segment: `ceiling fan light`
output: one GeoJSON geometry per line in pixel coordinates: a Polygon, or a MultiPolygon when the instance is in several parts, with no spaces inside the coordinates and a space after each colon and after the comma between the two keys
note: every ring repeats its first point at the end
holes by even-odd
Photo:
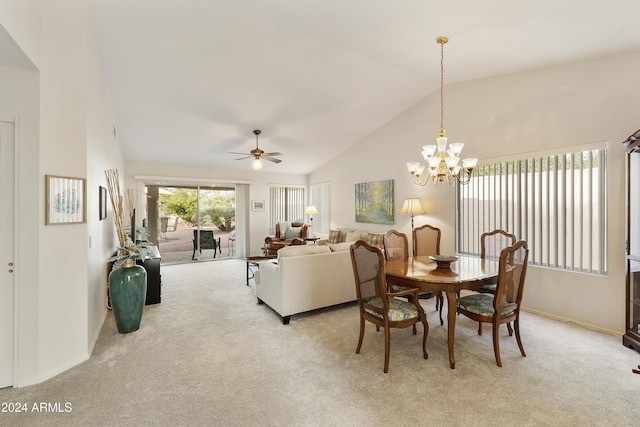
{"type": "Polygon", "coordinates": [[[252,168],[255,170],[261,170],[262,168],[262,163],[261,159],[257,158],[252,161],[252,168]]]}

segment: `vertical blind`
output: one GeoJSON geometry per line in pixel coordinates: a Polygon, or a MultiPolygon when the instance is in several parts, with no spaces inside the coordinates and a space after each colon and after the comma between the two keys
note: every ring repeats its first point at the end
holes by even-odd
{"type": "Polygon", "coordinates": [[[278,186],[274,185],[270,187],[269,212],[269,222],[273,228],[278,221],[287,221],[291,222],[304,220],[305,200],[305,187],[299,186],[278,186]]]}
{"type": "Polygon", "coordinates": [[[529,262],[534,265],[599,274],[607,274],[607,250],[606,147],[592,150],[479,165],[474,171],[472,179],[467,185],[458,187],[457,210],[457,246],[460,253],[480,254],[479,236],[484,232],[499,229],[515,234],[518,239],[527,240],[530,249],[529,262]]]}

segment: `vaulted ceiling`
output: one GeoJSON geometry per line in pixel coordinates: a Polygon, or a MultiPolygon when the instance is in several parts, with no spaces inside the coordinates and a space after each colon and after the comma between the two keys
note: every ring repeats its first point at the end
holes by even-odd
{"type": "Polygon", "coordinates": [[[254,129],[261,129],[260,148],[268,152],[283,152],[281,164],[266,163],[264,170],[308,174],[439,88],[440,48],[434,39],[444,35],[451,39],[445,47],[445,84],[449,84],[556,64],[640,49],[639,0],[538,0],[534,1],[478,0],[190,0],[90,0],[102,63],[116,119],[116,125],[127,161],[199,165],[250,170],[250,160],[233,160],[239,156],[227,152],[247,152],[255,147],[254,129]]]}

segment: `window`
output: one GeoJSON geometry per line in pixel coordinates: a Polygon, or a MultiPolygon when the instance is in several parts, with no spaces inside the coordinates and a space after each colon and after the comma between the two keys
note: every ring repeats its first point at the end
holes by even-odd
{"type": "Polygon", "coordinates": [[[275,224],[280,221],[287,221],[291,222],[300,221],[304,221],[304,211],[306,206],[305,187],[301,186],[280,186],[274,185],[270,187],[269,212],[269,222],[273,228],[270,232],[275,233],[275,224]]]}
{"type": "Polygon", "coordinates": [[[457,246],[460,253],[480,254],[479,237],[483,232],[498,229],[503,229],[528,242],[530,264],[581,272],[607,274],[607,251],[606,148],[600,147],[583,151],[484,164],[477,167],[469,184],[458,187],[457,212],[457,246]]]}

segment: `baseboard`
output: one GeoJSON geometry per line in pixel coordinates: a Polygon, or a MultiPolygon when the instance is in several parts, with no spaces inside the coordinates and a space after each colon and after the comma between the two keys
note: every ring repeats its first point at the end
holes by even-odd
{"type": "Polygon", "coordinates": [[[566,323],[571,323],[593,331],[599,332],[618,337],[621,339],[624,334],[622,333],[593,325],[577,321],[573,319],[566,318],[529,308],[521,307],[521,310],[527,312],[534,314],[553,320],[560,321],[566,323]]]}
{"type": "Polygon", "coordinates": [[[92,355],[96,344],[98,340],[106,319],[109,311],[106,307],[103,312],[102,320],[101,321],[99,326],[96,330],[94,336],[91,341],[89,345],[88,352],[89,355],[92,355]]]}

